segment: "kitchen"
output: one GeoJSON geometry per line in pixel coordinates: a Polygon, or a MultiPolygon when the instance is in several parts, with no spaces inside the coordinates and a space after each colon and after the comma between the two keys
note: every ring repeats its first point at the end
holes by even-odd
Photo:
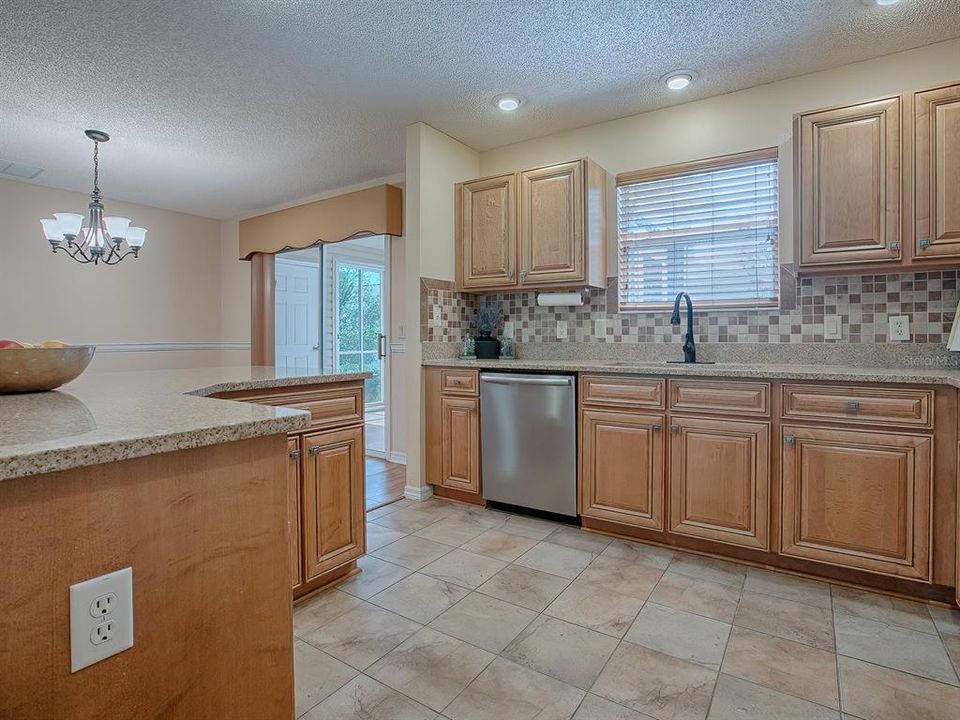
{"type": "MultiPolygon", "coordinates": [[[[951,350],[958,302],[960,17],[942,6],[911,26],[929,34],[895,45],[910,17],[937,4],[852,4],[832,16],[847,44],[805,14],[795,27],[817,27],[820,59],[790,55],[797,68],[721,85],[739,71],[704,61],[656,65],[649,106],[549,117],[544,90],[484,97],[486,127],[459,129],[427,114],[406,123],[400,165],[317,190],[239,204],[207,187],[186,201],[173,184],[156,185],[157,205],[125,192],[134,142],[121,134],[101,148],[103,204],[149,229],[143,251],[111,268],[77,267],[38,236],[37,219],[86,203],[90,159],[83,145],[82,183],[0,180],[0,202],[9,221],[0,304],[16,307],[39,279],[114,311],[67,314],[57,293],[43,293],[19,314],[4,312],[0,335],[34,343],[49,337],[99,346],[87,372],[55,393],[0,396],[0,536],[12,559],[0,579],[5,589],[1,664],[24,669],[0,679],[0,717],[98,716],[112,706],[120,717],[252,717],[489,718],[949,717],[960,696],[957,479],[960,356],[951,350]],[[384,356],[385,460],[404,468],[403,498],[375,507],[365,504],[368,371],[323,366],[277,369],[281,327],[273,272],[283,250],[332,245],[363,234],[385,238],[385,313],[374,354],[384,356]],[[69,586],[132,566],[132,647],[71,673],[69,586]],[[868,17],[890,35],[871,54],[856,22],[868,17]],[[23,644],[10,641],[24,614],[34,617],[23,644]],[[98,501],[111,521],[89,522],[98,501]]],[[[23,137],[30,156],[5,143],[0,156],[55,169],[42,147],[23,137]]],[[[83,138],[64,134],[56,147],[75,147],[83,138]]]]}

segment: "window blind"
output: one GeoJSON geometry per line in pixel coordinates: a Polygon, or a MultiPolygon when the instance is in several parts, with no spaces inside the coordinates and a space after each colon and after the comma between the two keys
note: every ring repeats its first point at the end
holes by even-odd
{"type": "Polygon", "coordinates": [[[778,163],[774,149],[670,168],[618,177],[617,200],[618,222],[619,307],[621,311],[651,310],[671,306],[678,291],[688,292],[699,307],[776,307],[778,303],[778,163]]]}

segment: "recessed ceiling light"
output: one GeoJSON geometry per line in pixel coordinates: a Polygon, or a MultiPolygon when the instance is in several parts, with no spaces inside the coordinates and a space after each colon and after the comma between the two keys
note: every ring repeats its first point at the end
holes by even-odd
{"type": "Polygon", "coordinates": [[[685,90],[690,85],[694,78],[692,71],[675,71],[666,75],[661,79],[668,89],[675,91],[685,90]]]}
{"type": "Polygon", "coordinates": [[[514,95],[504,95],[496,97],[494,101],[496,106],[503,111],[510,112],[519,108],[522,103],[522,99],[518,96],[514,95]]]}

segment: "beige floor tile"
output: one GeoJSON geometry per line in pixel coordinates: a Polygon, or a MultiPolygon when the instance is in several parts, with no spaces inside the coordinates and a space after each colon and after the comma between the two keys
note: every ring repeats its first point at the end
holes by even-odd
{"type": "Polygon", "coordinates": [[[490,529],[463,545],[461,549],[495,558],[507,562],[512,562],[537,544],[536,540],[506,533],[496,529],[490,529]]]}
{"type": "Polygon", "coordinates": [[[381,560],[370,555],[366,555],[358,559],[357,563],[362,572],[337,585],[337,589],[366,600],[412,573],[412,570],[381,560]]]}
{"type": "Polygon", "coordinates": [[[394,690],[364,675],[360,675],[332,695],[305,715],[303,720],[434,720],[436,713],[394,690]]]}
{"type": "Polygon", "coordinates": [[[736,613],[741,592],[738,588],[667,571],[661,578],[649,599],[659,604],[694,613],[731,624],[736,613]]]}
{"type": "Polygon", "coordinates": [[[472,593],[435,619],[429,626],[439,631],[468,642],[491,652],[500,653],[536,616],[535,612],[482,594],[472,593]]]}
{"type": "Polygon", "coordinates": [[[422,537],[437,542],[458,547],[478,536],[486,531],[486,527],[464,516],[455,515],[444,518],[414,533],[417,537],[422,537]]]}
{"type": "Polygon", "coordinates": [[[582,572],[593,559],[593,554],[584,551],[544,542],[540,542],[515,561],[516,564],[570,579],[574,578],[582,572]]]}
{"type": "Polygon", "coordinates": [[[960,688],[955,687],[841,656],[838,660],[839,664],[842,709],[847,713],[870,720],[957,720],[957,710],[960,706],[960,688]]]}
{"type": "Polygon", "coordinates": [[[680,659],[698,663],[714,670],[719,670],[730,631],[730,625],[719,621],[652,603],[646,603],[623,639],[659,651],[680,659]]]}
{"type": "Polygon", "coordinates": [[[374,522],[383,527],[408,533],[413,533],[439,520],[440,516],[434,513],[425,512],[414,507],[406,507],[378,518],[374,522]]]}
{"type": "Polygon", "coordinates": [[[366,517],[368,521],[373,521],[379,518],[397,511],[398,510],[411,505],[412,501],[404,498],[388,504],[366,513],[366,517]]]}
{"type": "Polygon", "coordinates": [[[413,570],[417,570],[450,552],[453,547],[414,536],[407,536],[372,553],[373,556],[413,570]]]}
{"type": "Polygon", "coordinates": [[[456,514],[478,523],[489,529],[501,527],[509,516],[507,513],[489,508],[474,506],[461,505],[456,514]]]}
{"type": "Polygon", "coordinates": [[[324,653],[305,642],[297,640],[294,645],[295,697],[296,718],[300,716],[318,704],[357,675],[357,670],[324,653]]]}
{"type": "Polygon", "coordinates": [[[960,636],[960,611],[948,608],[936,606],[928,606],[927,609],[937,629],[941,635],[956,635],[960,636]]]}
{"type": "Polygon", "coordinates": [[[734,625],[748,628],[786,639],[796,641],[832,652],[835,648],[833,630],[833,618],[829,610],[766,595],[745,591],[742,595],[734,625]]]}
{"type": "Polygon", "coordinates": [[[616,637],[622,638],[640,610],[643,600],[595,587],[588,583],[577,580],[570,585],[544,610],[545,614],[616,637]]]}
{"type": "Polygon", "coordinates": [[[463,550],[457,549],[424,567],[421,572],[436,578],[472,589],[476,588],[488,580],[508,564],[504,561],[473,553],[463,550]]]}
{"type": "Polygon", "coordinates": [[[941,638],[945,649],[953,665],[955,671],[960,677],[960,635],[943,635],[941,638]]]}
{"type": "Polygon", "coordinates": [[[840,713],[835,710],[733,677],[720,674],[709,715],[709,720],[840,720],[840,713]]]}
{"type": "Polygon", "coordinates": [[[452,720],[569,720],[586,694],[581,690],[502,658],[496,658],[443,713],[452,720]]]}
{"type": "Polygon", "coordinates": [[[460,586],[418,573],[414,573],[369,599],[369,602],[420,623],[426,624],[451,607],[468,594],[469,590],[460,586]]]}
{"type": "Polygon", "coordinates": [[[431,629],[423,628],[366,670],[368,675],[424,705],[438,711],[443,710],[463,689],[467,687],[494,658],[493,654],[431,629]]]}
{"type": "Polygon", "coordinates": [[[508,565],[478,588],[478,592],[539,612],[543,611],[569,584],[569,580],[518,565],[508,565]]]}
{"type": "Polygon", "coordinates": [[[676,555],[670,565],[669,571],[742,589],[746,575],[746,567],[722,560],[683,553],[676,555]]]}
{"type": "Polygon", "coordinates": [[[572,720],[650,720],[651,716],[639,713],[593,694],[588,694],[584,699],[572,720]]]}
{"type": "Polygon", "coordinates": [[[611,538],[601,535],[585,531],[575,527],[568,527],[564,526],[554,530],[544,541],[592,553],[597,556],[610,544],[611,538]]]}
{"type": "Polygon", "coordinates": [[[660,720],[705,720],[718,673],[701,666],[631,643],[621,643],[590,692],[660,720]]]}
{"type": "Polygon", "coordinates": [[[315,647],[358,669],[363,670],[409,637],[421,627],[418,623],[368,603],[359,606],[308,634],[303,639],[315,647]]]}
{"type": "Polygon", "coordinates": [[[838,610],[835,614],[837,650],[840,654],[954,685],[959,681],[938,635],[932,635],[849,615],[838,610]]]}
{"type": "Polygon", "coordinates": [[[521,536],[540,541],[562,526],[558,523],[526,516],[506,514],[504,524],[498,528],[505,532],[521,536]]]}
{"type": "Polygon", "coordinates": [[[644,544],[637,542],[618,539],[614,539],[600,555],[606,557],[633,562],[638,562],[663,569],[667,568],[675,555],[673,551],[657,546],[644,544]]]}
{"type": "Polygon", "coordinates": [[[337,589],[328,589],[295,606],[293,610],[294,635],[301,636],[338,617],[360,603],[360,599],[337,589]]]}
{"type": "Polygon", "coordinates": [[[734,627],[727,646],[721,670],[725,674],[733,676],[797,697],[839,710],[836,657],[833,653],[796,642],[775,637],[744,628],[734,627]]]}
{"type": "Polygon", "coordinates": [[[831,599],[830,586],[825,583],[758,568],[748,568],[744,589],[802,603],[825,608],[831,608],[831,599]]]}
{"type": "Polygon", "coordinates": [[[661,569],[642,563],[625,561],[601,556],[593,560],[580,576],[580,579],[597,587],[644,600],[648,597],[660,579],[663,573],[661,569]]]}
{"type": "Polygon", "coordinates": [[[590,688],[618,644],[617,639],[564,621],[540,615],[501,653],[503,657],[574,686],[586,690],[590,688]]]}
{"type": "Polygon", "coordinates": [[[836,586],[832,586],[833,606],[835,611],[891,625],[896,625],[920,632],[936,634],[936,628],[931,618],[926,605],[876,593],[836,586]]]}
{"type": "Polygon", "coordinates": [[[393,530],[372,522],[367,524],[366,528],[367,548],[368,553],[394,542],[404,537],[407,533],[397,530],[393,530]]]}

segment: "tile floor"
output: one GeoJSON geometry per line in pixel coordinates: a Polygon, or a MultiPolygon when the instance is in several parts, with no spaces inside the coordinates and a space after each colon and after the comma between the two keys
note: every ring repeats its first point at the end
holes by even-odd
{"type": "Polygon", "coordinates": [[[704,720],[931,720],[960,718],[960,613],[665,549],[598,536],[545,521],[431,499],[420,504],[402,500],[369,513],[369,555],[359,560],[364,572],[295,608],[296,716],[312,720],[704,720]]]}

